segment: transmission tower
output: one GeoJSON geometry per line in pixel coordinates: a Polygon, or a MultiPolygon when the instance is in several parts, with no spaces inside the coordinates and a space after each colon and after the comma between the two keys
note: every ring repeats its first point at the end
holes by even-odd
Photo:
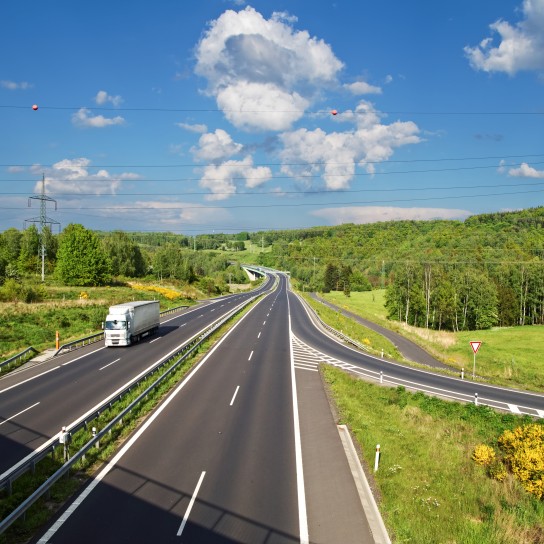
{"type": "Polygon", "coordinates": [[[44,228],[48,225],[59,225],[59,233],[60,231],[60,223],[46,216],[46,212],[47,202],[53,202],[56,210],[57,208],[57,201],[45,195],[45,179],[42,173],[42,187],[41,194],[29,197],[28,202],[28,207],[31,207],[31,200],[40,200],[40,216],[30,219],[25,220],[25,229],[26,227],[26,223],[39,223],[40,247],[39,252],[39,256],[41,256],[41,275],[42,283],[45,279],[45,257],[46,253],[44,228]]]}

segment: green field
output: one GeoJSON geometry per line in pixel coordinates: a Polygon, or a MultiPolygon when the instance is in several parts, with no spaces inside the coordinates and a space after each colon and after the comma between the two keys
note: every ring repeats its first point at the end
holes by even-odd
{"type": "Polygon", "coordinates": [[[544,392],[544,326],[532,326],[501,328],[495,328],[488,330],[464,332],[456,332],[432,331],[406,326],[398,322],[387,320],[384,305],[384,290],[378,290],[369,292],[353,292],[349,298],[339,291],[321,295],[327,300],[339,306],[398,332],[417,342],[438,358],[458,370],[465,369],[465,376],[472,376],[474,357],[470,342],[481,340],[482,344],[476,356],[476,374],[480,379],[507,386],[544,392]]]}
{"type": "Polygon", "coordinates": [[[376,484],[380,510],[393,541],[399,543],[436,544],[534,544],[544,542],[544,502],[526,493],[520,484],[510,476],[502,483],[488,477],[482,467],[475,464],[471,458],[475,446],[480,443],[493,444],[504,429],[511,429],[530,420],[509,414],[500,414],[485,406],[463,405],[397,389],[382,387],[359,380],[336,368],[323,366],[322,372],[338,410],[340,423],[347,425],[361,447],[364,461],[376,484]],[[376,444],[380,444],[381,455],[378,473],[373,473],[376,444]]]}

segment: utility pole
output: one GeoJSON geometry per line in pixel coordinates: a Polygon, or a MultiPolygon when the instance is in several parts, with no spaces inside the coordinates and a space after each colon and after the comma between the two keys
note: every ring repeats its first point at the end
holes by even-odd
{"type": "Polygon", "coordinates": [[[40,216],[30,219],[25,220],[25,223],[39,223],[40,246],[39,253],[41,257],[41,277],[42,283],[45,279],[45,256],[46,252],[45,243],[45,236],[44,229],[46,225],[59,225],[59,233],[60,231],[60,223],[46,216],[46,209],[47,201],[53,202],[56,210],[57,208],[57,201],[45,195],[45,179],[42,173],[42,187],[41,194],[29,197],[28,202],[28,207],[31,207],[31,200],[40,200],[40,216]]]}

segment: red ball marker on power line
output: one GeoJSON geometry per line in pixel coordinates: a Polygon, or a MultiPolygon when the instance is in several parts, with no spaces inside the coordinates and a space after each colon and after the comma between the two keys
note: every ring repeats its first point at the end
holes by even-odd
{"type": "Polygon", "coordinates": [[[331,114],[334,116],[337,115],[338,111],[336,109],[332,109],[334,110],[331,110],[331,114]]]}
{"type": "Polygon", "coordinates": [[[34,104],[32,107],[32,108],[34,111],[38,110],[38,105],[34,104]]]}

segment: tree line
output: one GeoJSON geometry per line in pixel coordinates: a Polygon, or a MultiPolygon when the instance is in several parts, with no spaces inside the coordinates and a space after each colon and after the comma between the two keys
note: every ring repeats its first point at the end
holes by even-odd
{"type": "Polygon", "coordinates": [[[154,233],[144,240],[148,233],[144,233],[138,243],[134,235],[120,231],[108,232],[94,232],[79,224],[70,224],[60,234],[55,235],[47,228],[40,234],[34,224],[22,231],[12,228],[0,233],[0,299],[32,302],[43,296],[40,290],[28,285],[23,278],[37,274],[41,270],[42,252],[46,274],[65,285],[74,286],[96,286],[107,285],[119,278],[144,278],[177,280],[190,284],[196,284],[209,294],[228,291],[228,283],[244,283],[249,280],[237,262],[232,262],[223,254],[204,250],[205,243],[199,242],[200,251],[195,251],[196,244],[190,244],[187,237],[176,235],[166,236],[154,233]]]}

